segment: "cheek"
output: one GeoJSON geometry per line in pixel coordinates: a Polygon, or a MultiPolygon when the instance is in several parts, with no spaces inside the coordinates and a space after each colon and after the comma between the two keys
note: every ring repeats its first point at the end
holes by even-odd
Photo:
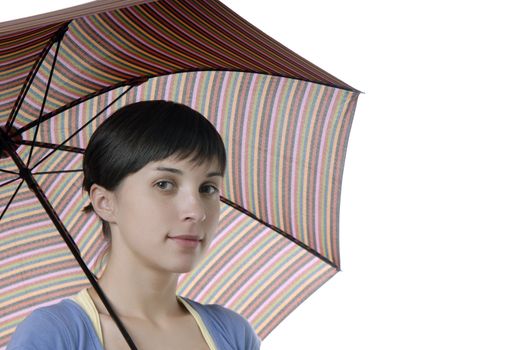
{"type": "Polygon", "coordinates": [[[220,202],[216,202],[218,203],[212,203],[208,208],[206,212],[206,224],[209,231],[213,234],[215,233],[218,227],[220,215],[220,202]]]}
{"type": "Polygon", "coordinates": [[[159,229],[158,225],[161,224],[163,212],[160,208],[155,207],[153,203],[149,201],[144,197],[139,198],[139,199],[127,202],[120,216],[121,224],[125,231],[133,235],[137,235],[141,237],[148,233],[154,233],[159,229]]]}

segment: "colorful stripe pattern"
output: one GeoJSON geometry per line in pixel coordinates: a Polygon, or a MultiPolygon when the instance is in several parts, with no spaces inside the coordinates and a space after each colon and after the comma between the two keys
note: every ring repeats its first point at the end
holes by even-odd
{"type": "MultiPolygon", "coordinates": [[[[221,303],[241,313],[250,320],[261,337],[265,337],[276,325],[309,295],[335,273],[339,266],[338,227],[338,212],[344,154],[348,138],[348,127],[357,95],[353,92],[286,78],[248,73],[210,71],[183,73],[154,78],[122,95],[126,88],[116,89],[78,105],[42,123],[36,142],[59,144],[74,135],[65,145],[83,150],[97,126],[116,109],[135,101],[154,99],[167,99],[187,104],[203,113],[217,126],[225,141],[229,159],[223,195],[226,199],[242,207],[267,224],[263,224],[224,204],[220,232],[206,261],[196,270],[184,278],[180,288],[180,294],[208,303],[221,303]],[[329,264],[272,229],[272,225],[301,242],[326,260],[329,264]],[[75,131],[109,105],[108,109],[76,135],[75,131]]],[[[25,314],[49,298],[48,286],[62,288],[65,269],[70,272],[71,288],[54,295],[56,299],[68,296],[87,284],[79,269],[74,269],[75,263],[36,201],[27,190],[17,194],[17,200],[24,200],[33,204],[21,206],[22,214],[11,206],[2,222],[2,246],[10,248],[0,258],[3,269],[17,274],[12,280],[27,279],[28,283],[8,292],[0,291],[6,303],[13,300],[8,313],[21,315],[10,323],[0,318],[6,336],[25,314]],[[35,288],[35,296],[21,303],[13,294],[27,294],[28,287],[35,288]],[[41,232],[28,223],[24,213],[39,222],[46,223],[41,232]],[[24,256],[30,255],[32,259],[11,260],[7,252],[24,256]],[[45,267],[35,268],[35,261],[45,260],[45,267]],[[39,245],[35,245],[32,236],[39,237],[39,245]]],[[[97,274],[103,266],[102,253],[106,247],[100,235],[101,227],[95,216],[80,213],[89,200],[81,188],[82,172],[65,172],[58,174],[38,174],[54,170],[81,170],[81,154],[73,152],[51,152],[37,147],[31,162],[37,180],[78,245],[87,263],[97,274]]],[[[13,183],[3,189],[2,204],[17,184],[13,183]]],[[[28,146],[21,146],[21,158],[27,160],[28,146]]],[[[24,139],[33,139],[34,128],[23,134],[24,139]]],[[[9,275],[1,275],[0,279],[8,281],[9,275]]]]}
{"type": "MultiPolygon", "coordinates": [[[[162,75],[172,72],[203,70],[222,70],[254,72],[307,80],[354,90],[349,86],[290,51],[239,17],[218,1],[185,1],[159,1],[79,18],[70,23],[61,44],[55,73],[44,112],[50,113],[61,107],[94,93],[137,77],[162,75]]],[[[21,110],[15,120],[6,120],[12,104],[6,104],[0,111],[0,122],[20,126],[27,125],[38,116],[57,44],[55,44],[43,63],[26,98],[21,110]]],[[[13,51],[13,56],[1,57],[14,65],[19,58],[18,51],[13,51]]],[[[22,73],[6,73],[0,83],[10,81],[13,75],[22,73]]],[[[17,92],[8,90],[11,101],[17,92]]],[[[2,101],[8,97],[2,90],[0,97],[2,101]]]]}
{"type": "MultiPolygon", "coordinates": [[[[221,224],[218,234],[205,260],[191,273],[183,276],[179,288],[180,294],[204,303],[220,303],[244,315],[263,339],[296,307],[339,270],[339,214],[341,182],[349,131],[357,100],[358,92],[284,48],[215,1],[158,1],[115,11],[82,17],[70,23],[60,47],[48,41],[63,23],[46,26],[47,30],[27,30],[18,35],[0,35],[0,64],[7,62],[13,65],[12,73],[0,74],[3,83],[12,82],[9,89],[0,92],[0,122],[2,127],[12,121],[26,143],[33,140],[35,127],[55,53],[58,57],[44,111],[43,121],[38,128],[35,147],[29,162],[30,146],[23,144],[16,150],[20,159],[30,167],[37,182],[77,244],[89,268],[96,274],[102,272],[107,244],[102,238],[100,221],[92,214],[84,214],[81,210],[88,202],[87,194],[82,191],[82,154],[94,129],[117,108],[134,101],[164,99],[187,104],[208,117],[224,138],[228,155],[228,166],[224,185],[221,224]],[[39,50],[48,51],[15,119],[8,118],[21,86],[35,64],[39,50]],[[125,85],[133,78],[149,77],[147,82],[133,87],[125,85]],[[48,146],[66,143],[62,151],[50,152],[48,146]],[[17,47],[27,47],[27,51],[10,48],[8,38],[17,47]],[[21,62],[19,71],[15,68],[17,60],[21,62]]],[[[0,159],[0,254],[0,349],[4,348],[17,324],[34,309],[73,295],[89,283],[32,191],[20,180],[15,162],[8,157],[0,159]]]]}
{"type": "Polygon", "coordinates": [[[56,31],[64,24],[58,23],[40,28],[34,28],[15,33],[0,34],[0,87],[0,125],[5,125],[19,95],[41,53],[45,50],[56,31]]]}
{"type": "Polygon", "coordinates": [[[295,308],[327,280],[336,273],[335,269],[289,241],[285,238],[231,207],[223,206],[221,221],[220,233],[215,239],[209,253],[204,261],[193,271],[180,279],[179,294],[207,303],[217,303],[239,312],[249,320],[259,335],[263,338],[295,308]]]}
{"type": "MultiPolygon", "coordinates": [[[[104,118],[122,106],[135,101],[154,99],[172,100],[186,104],[206,115],[217,128],[225,141],[230,164],[224,185],[224,196],[270,225],[275,226],[315,250],[334,264],[339,267],[338,247],[337,243],[339,195],[348,131],[347,117],[355,100],[353,92],[295,80],[251,73],[221,72],[212,72],[183,73],[155,78],[142,85],[131,90],[110,107],[105,113],[67,143],[69,147],[85,148],[91,133],[104,118]]],[[[42,123],[37,138],[37,142],[60,144],[84,124],[89,117],[95,115],[119,96],[126,88],[121,88],[90,100],[42,123]]],[[[56,154],[34,170],[38,171],[54,160],[56,154]]],[[[32,167],[39,161],[39,157],[32,157],[32,167]]],[[[59,169],[74,169],[72,164],[59,169]]],[[[23,138],[33,138],[32,131],[23,138]]],[[[81,169],[80,163],[75,169],[81,169]]]]}

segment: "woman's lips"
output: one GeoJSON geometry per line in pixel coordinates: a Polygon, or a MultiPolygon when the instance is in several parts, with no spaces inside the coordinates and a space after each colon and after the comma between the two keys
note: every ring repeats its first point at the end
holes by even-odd
{"type": "Polygon", "coordinates": [[[179,235],[181,236],[172,236],[174,237],[169,236],[168,239],[183,247],[188,247],[193,248],[198,247],[201,242],[201,239],[197,236],[183,235],[179,235]]]}

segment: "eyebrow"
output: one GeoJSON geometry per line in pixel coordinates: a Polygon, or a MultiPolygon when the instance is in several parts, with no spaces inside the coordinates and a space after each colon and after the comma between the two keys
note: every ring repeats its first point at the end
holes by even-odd
{"type": "MultiPolygon", "coordinates": [[[[180,175],[183,175],[183,171],[180,170],[175,168],[165,167],[156,167],[155,170],[161,171],[165,171],[180,175]]],[[[223,175],[221,172],[213,171],[215,172],[211,172],[207,173],[207,177],[214,177],[216,176],[223,177],[223,175]]]]}

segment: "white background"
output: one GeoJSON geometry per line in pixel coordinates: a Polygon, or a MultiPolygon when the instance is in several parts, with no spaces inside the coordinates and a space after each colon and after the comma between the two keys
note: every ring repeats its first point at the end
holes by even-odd
{"type": "MultiPolygon", "coordinates": [[[[360,97],[351,132],[344,177],[341,230],[342,270],[302,305],[265,339],[262,349],[523,349],[523,158],[523,14],[516,1],[434,1],[380,0],[264,1],[226,0],[226,4],[259,28],[296,52],[364,93],[360,97]]],[[[0,21],[71,6],[85,1],[16,1],[2,7],[0,21]]]]}

